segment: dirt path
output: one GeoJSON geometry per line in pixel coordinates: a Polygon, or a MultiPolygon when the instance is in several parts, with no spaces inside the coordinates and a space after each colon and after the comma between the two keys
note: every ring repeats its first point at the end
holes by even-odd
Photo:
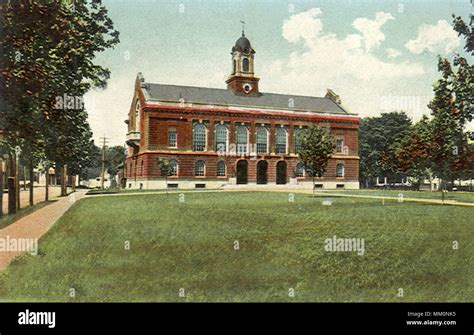
{"type": "Polygon", "coordinates": [[[51,227],[70,207],[74,202],[80,199],[85,195],[85,191],[83,190],[73,193],[66,197],[57,198],[55,202],[40,209],[24,217],[4,228],[0,230],[0,271],[4,270],[11,262],[16,257],[23,253],[25,251],[13,251],[12,243],[17,243],[21,239],[40,239],[51,227]]]}
{"type": "MultiPolygon", "coordinates": [[[[44,201],[45,195],[45,187],[35,187],[34,189],[33,196],[34,204],[44,201]]],[[[22,187],[20,194],[20,204],[21,208],[29,207],[29,190],[24,191],[22,187]]],[[[49,197],[51,200],[56,198],[60,196],[60,186],[49,186],[49,197]]],[[[4,213],[7,214],[8,212],[8,194],[4,192],[3,199],[3,205],[2,203],[4,213]]]]}

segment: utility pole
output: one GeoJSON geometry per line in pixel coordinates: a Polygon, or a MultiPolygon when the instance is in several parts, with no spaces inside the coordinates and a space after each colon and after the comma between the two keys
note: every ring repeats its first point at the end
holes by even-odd
{"type": "Polygon", "coordinates": [[[105,169],[105,149],[108,139],[105,136],[100,138],[101,142],[102,140],[102,146],[101,165],[101,169],[100,186],[101,190],[104,190],[105,169]]]}

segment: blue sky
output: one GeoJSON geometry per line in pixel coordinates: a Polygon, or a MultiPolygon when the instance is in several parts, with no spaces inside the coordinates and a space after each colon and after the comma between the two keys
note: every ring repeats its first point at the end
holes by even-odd
{"type": "Polygon", "coordinates": [[[106,135],[112,144],[123,144],[126,132],[125,120],[130,106],[136,74],[142,71],[147,82],[225,88],[224,81],[231,68],[230,50],[241,33],[240,19],[246,22],[246,34],[256,51],[255,70],[260,79],[260,90],[264,92],[321,96],[330,88],[340,95],[344,106],[352,112],[365,116],[372,116],[392,110],[403,109],[415,120],[430,111],[425,107],[432,94],[431,86],[438,77],[436,65],[438,54],[449,57],[462,50],[462,43],[450,27],[452,12],[467,18],[471,10],[470,0],[436,1],[377,1],[373,0],[317,1],[249,1],[221,0],[211,1],[110,0],[103,1],[120,35],[121,44],[97,56],[97,62],[111,70],[111,78],[107,89],[90,91],[86,96],[86,102],[95,139],[106,135]]]}

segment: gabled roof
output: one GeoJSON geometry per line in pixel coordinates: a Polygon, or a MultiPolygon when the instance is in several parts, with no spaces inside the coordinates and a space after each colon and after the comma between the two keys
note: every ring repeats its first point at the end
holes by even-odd
{"type": "Polygon", "coordinates": [[[264,93],[251,96],[234,94],[231,90],[188,86],[158,84],[146,83],[142,83],[142,89],[147,102],[179,102],[209,105],[270,109],[275,109],[295,111],[349,115],[355,115],[346,111],[343,107],[327,97],[316,97],[284,94],[264,93]]]}

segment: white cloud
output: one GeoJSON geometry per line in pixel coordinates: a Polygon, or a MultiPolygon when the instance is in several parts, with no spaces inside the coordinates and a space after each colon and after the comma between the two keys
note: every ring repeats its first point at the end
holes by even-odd
{"type": "Polygon", "coordinates": [[[362,36],[365,46],[365,51],[369,52],[375,47],[380,46],[381,42],[385,40],[385,36],[380,28],[389,20],[394,20],[394,17],[389,13],[382,12],[378,12],[375,16],[375,20],[371,20],[367,18],[357,18],[352,24],[354,28],[361,32],[362,36]]]}
{"type": "Polygon", "coordinates": [[[423,24],[418,28],[417,37],[407,42],[405,46],[408,50],[415,54],[420,54],[425,51],[427,51],[435,53],[442,52],[446,54],[456,49],[460,44],[460,42],[456,32],[452,28],[450,24],[445,20],[439,20],[436,25],[423,24]]]}
{"type": "Polygon", "coordinates": [[[293,94],[314,95],[320,96],[325,94],[326,88],[332,88],[341,96],[343,104],[352,111],[366,115],[374,115],[380,112],[381,101],[383,97],[394,94],[394,86],[406,88],[403,82],[423,75],[425,71],[421,63],[398,62],[382,59],[374,54],[373,50],[380,46],[386,38],[381,29],[386,22],[394,19],[391,14],[380,12],[375,14],[375,19],[361,18],[354,19],[353,26],[357,32],[340,37],[332,33],[325,32],[320,17],[322,13],[320,9],[313,9],[294,15],[283,22],[283,37],[292,44],[303,42],[306,47],[304,51],[291,53],[289,57],[264,65],[262,76],[265,80],[260,84],[265,91],[273,91],[288,93],[287,87],[290,86],[293,94]]]}
{"type": "Polygon", "coordinates": [[[402,55],[402,52],[398,50],[392,48],[388,48],[386,49],[387,57],[390,58],[394,58],[398,57],[402,55]]]}
{"type": "Polygon", "coordinates": [[[290,42],[294,43],[302,39],[306,42],[310,43],[316,39],[322,29],[322,25],[321,21],[317,17],[323,12],[318,8],[314,8],[307,11],[291,16],[289,20],[285,20],[283,26],[283,37],[290,42]]]}

